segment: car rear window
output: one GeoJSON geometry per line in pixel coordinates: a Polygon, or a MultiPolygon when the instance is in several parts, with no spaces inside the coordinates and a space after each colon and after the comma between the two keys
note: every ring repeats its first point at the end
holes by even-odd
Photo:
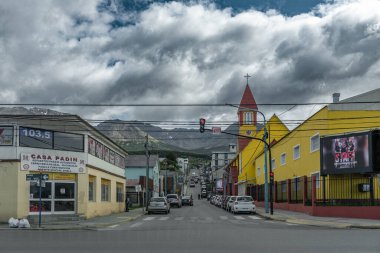
{"type": "Polygon", "coordinates": [[[163,198],[153,198],[152,197],[151,202],[165,202],[165,199],[163,198]]]}
{"type": "Polygon", "coordinates": [[[248,197],[250,196],[246,197],[239,197],[238,196],[237,201],[244,202],[249,202],[253,201],[252,197],[248,197]]]}
{"type": "Polygon", "coordinates": [[[177,198],[177,196],[175,195],[167,195],[167,198],[177,198]]]}

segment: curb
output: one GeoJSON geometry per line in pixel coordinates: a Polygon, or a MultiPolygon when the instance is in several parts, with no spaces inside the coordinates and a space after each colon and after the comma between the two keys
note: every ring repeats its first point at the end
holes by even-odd
{"type": "Polygon", "coordinates": [[[54,227],[54,225],[51,227],[43,227],[43,226],[40,228],[36,227],[26,228],[11,228],[7,227],[1,228],[0,226],[0,231],[2,230],[6,230],[21,231],[19,230],[28,231],[47,231],[62,230],[60,231],[69,230],[96,230],[102,228],[106,228],[114,225],[127,223],[135,220],[143,215],[142,213],[130,217],[126,217],[126,219],[121,220],[113,222],[104,223],[87,225],[81,224],[75,225],[77,226],[58,227],[58,226],[54,227]]]}
{"type": "Polygon", "coordinates": [[[356,229],[380,229],[380,225],[365,225],[346,223],[336,223],[324,221],[318,221],[301,219],[291,218],[279,217],[271,216],[257,212],[256,214],[261,217],[268,220],[272,220],[290,223],[292,224],[305,225],[311,226],[322,227],[341,229],[351,229],[349,228],[356,229]]]}

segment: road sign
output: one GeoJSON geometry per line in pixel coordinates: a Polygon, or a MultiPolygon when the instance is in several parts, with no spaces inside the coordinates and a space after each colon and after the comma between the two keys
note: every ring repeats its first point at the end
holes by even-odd
{"type": "Polygon", "coordinates": [[[218,134],[216,135],[221,134],[221,128],[219,127],[212,127],[212,133],[214,134],[218,134]]]}
{"type": "Polygon", "coordinates": [[[26,180],[29,181],[39,181],[40,179],[45,181],[49,179],[49,178],[48,174],[27,174],[26,176],[26,180]]]}

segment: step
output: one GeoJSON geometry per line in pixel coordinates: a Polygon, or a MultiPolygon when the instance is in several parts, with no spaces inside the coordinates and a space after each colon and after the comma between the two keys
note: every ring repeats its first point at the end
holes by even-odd
{"type": "MultiPolygon", "coordinates": [[[[41,223],[54,224],[59,223],[57,224],[66,223],[77,223],[83,220],[85,220],[85,216],[80,214],[53,214],[51,215],[42,215],[41,218],[41,223]]],[[[38,224],[39,219],[39,215],[29,215],[27,218],[30,224],[38,224]]]]}

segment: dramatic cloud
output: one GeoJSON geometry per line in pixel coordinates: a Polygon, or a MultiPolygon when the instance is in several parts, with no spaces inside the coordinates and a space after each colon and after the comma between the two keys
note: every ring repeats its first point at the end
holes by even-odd
{"type": "MultiPolygon", "coordinates": [[[[97,1],[10,1],[0,1],[0,76],[1,98],[3,103],[125,103],[129,104],[180,103],[239,103],[245,84],[243,76],[247,73],[251,74],[250,84],[258,103],[274,103],[330,102],[332,92],[341,92],[343,98],[348,97],[379,87],[380,67],[380,1],[374,0],[338,1],[316,7],[312,12],[290,17],[284,16],[273,10],[264,13],[253,9],[234,14],[231,9],[219,10],[214,5],[200,4],[192,5],[174,2],[163,4],[154,4],[137,15],[118,10],[116,2],[103,9],[104,3],[97,1]],[[122,17],[131,24],[117,27],[111,24],[122,17]]],[[[60,108],[65,111],[79,114],[86,118],[116,118],[146,120],[195,120],[201,116],[216,120],[235,120],[237,114],[233,108],[217,107],[156,107],[82,108],[60,108]]],[[[312,106],[308,108],[298,107],[280,116],[284,119],[302,119],[320,107],[312,106]]],[[[268,115],[286,111],[289,107],[262,106],[262,110],[268,115]]]]}

